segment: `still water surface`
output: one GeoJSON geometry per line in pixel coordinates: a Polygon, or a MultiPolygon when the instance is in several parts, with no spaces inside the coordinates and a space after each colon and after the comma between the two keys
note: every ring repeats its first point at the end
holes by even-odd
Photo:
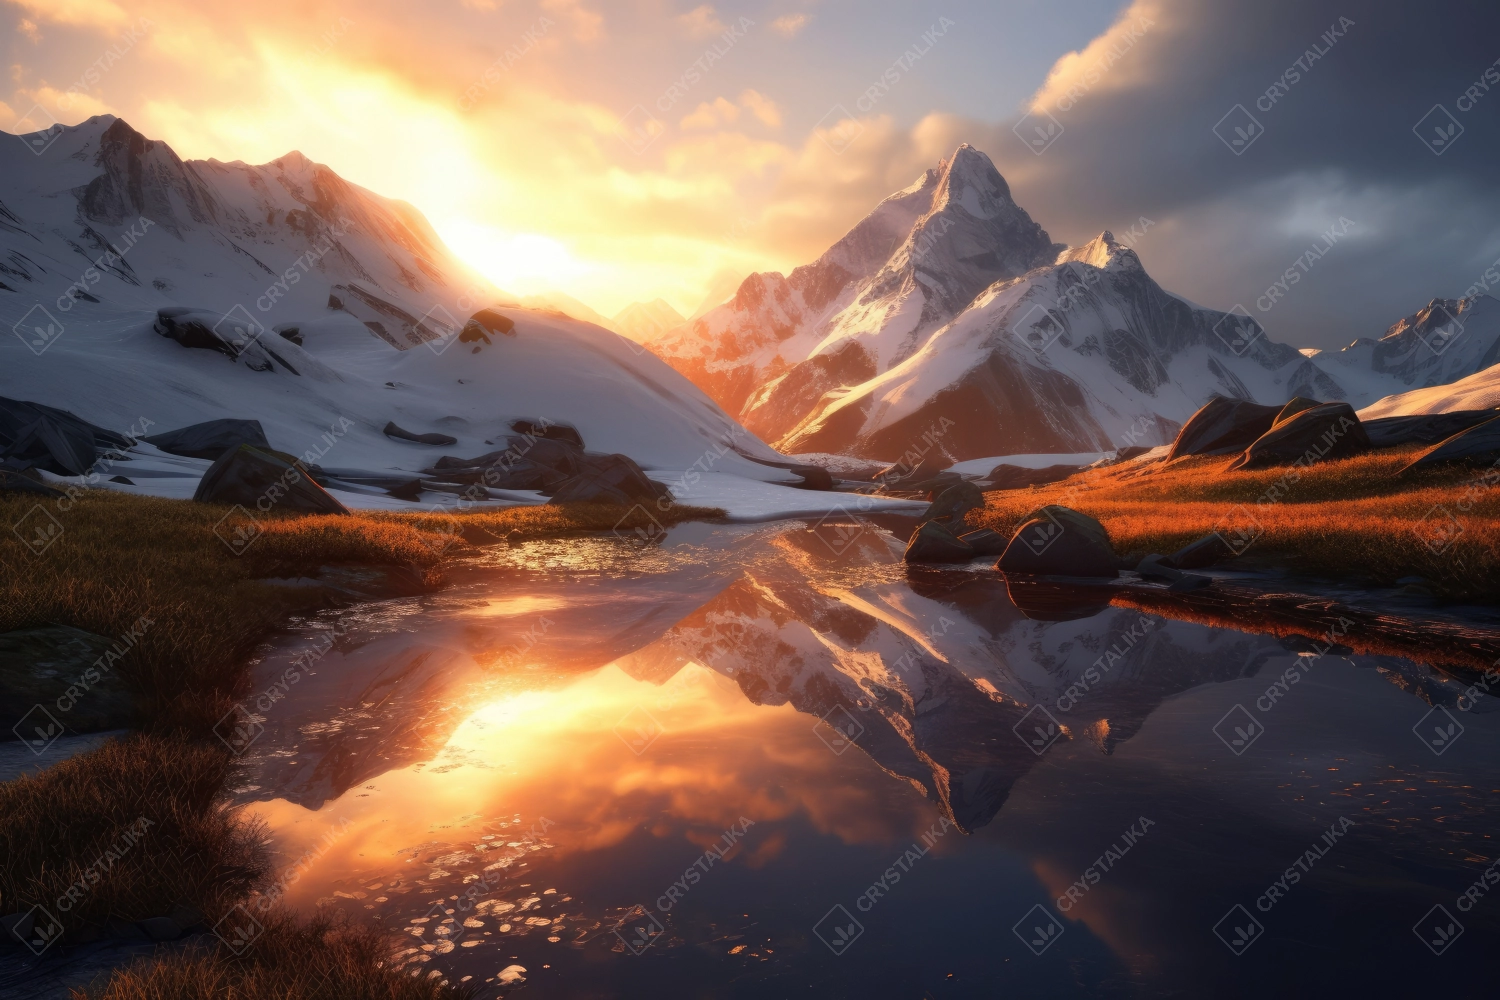
{"type": "Polygon", "coordinates": [[[268,649],[256,670],[264,732],[252,747],[241,799],[268,824],[282,870],[279,894],[295,908],[331,907],[402,931],[412,972],[466,982],[488,997],[817,997],[1494,996],[1489,958],[1500,938],[1500,868],[1500,726],[1488,700],[1458,702],[1463,686],[1423,666],[1391,657],[1308,655],[1309,645],[1110,608],[1076,607],[1041,622],[1016,609],[1003,580],[986,573],[905,574],[897,539],[873,525],[851,532],[791,523],[763,526],[683,526],[656,547],[598,538],[496,548],[458,571],[442,594],[347,611],[304,623],[268,649]],[[1435,725],[1463,727],[1435,747],[1435,725]]]}

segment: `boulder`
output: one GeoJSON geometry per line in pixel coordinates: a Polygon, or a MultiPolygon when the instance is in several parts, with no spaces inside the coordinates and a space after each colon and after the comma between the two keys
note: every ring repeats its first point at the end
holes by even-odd
{"type": "Polygon", "coordinates": [[[517,419],[512,421],[510,426],[516,433],[524,436],[568,443],[580,450],[584,449],[585,444],[578,430],[570,424],[542,419],[535,421],[524,419],[517,419]]]}
{"type": "Polygon", "coordinates": [[[666,487],[649,479],[639,465],[627,456],[619,454],[584,454],[581,472],[552,490],[550,504],[589,502],[617,504],[622,506],[672,500],[672,495],[666,487]]]}
{"type": "MultiPolygon", "coordinates": [[[[137,723],[134,702],[119,671],[119,656],[128,652],[128,647],[109,638],[64,625],[50,625],[0,633],[0,742],[17,739],[14,729],[38,703],[69,731],[79,734],[129,728],[137,723]],[[70,686],[83,687],[77,683],[90,669],[98,671],[96,679],[70,697],[67,693],[70,686]],[[116,649],[108,670],[98,670],[95,662],[110,653],[112,645],[116,649]]],[[[52,724],[39,712],[28,721],[28,726],[52,724]]]]}
{"type": "Polygon", "coordinates": [[[915,465],[902,461],[881,469],[873,479],[886,489],[896,491],[916,491],[933,488],[931,486],[923,487],[916,484],[938,482],[940,474],[946,476],[948,481],[943,481],[944,487],[962,479],[959,473],[945,471],[951,463],[941,455],[930,454],[915,465]]]}
{"type": "Polygon", "coordinates": [[[240,444],[248,444],[264,449],[270,447],[259,420],[224,418],[199,423],[149,436],[142,439],[163,451],[177,455],[213,460],[240,444]]]}
{"type": "Polygon", "coordinates": [[[1164,563],[1181,570],[1204,568],[1234,556],[1235,552],[1218,533],[1211,533],[1163,558],[1164,563]]]}
{"type": "Polygon", "coordinates": [[[993,468],[986,479],[993,490],[1009,490],[1027,488],[1033,485],[1045,485],[1066,479],[1081,469],[1081,465],[1054,465],[1039,469],[1033,469],[1007,464],[1000,464],[993,468]]]}
{"type": "Polygon", "coordinates": [[[225,504],[239,504],[252,512],[289,511],[328,514],[349,514],[348,510],[314,481],[310,472],[274,453],[242,443],[220,457],[204,475],[193,497],[194,501],[225,504]]]}
{"type": "Polygon", "coordinates": [[[1056,505],[1048,505],[1027,516],[1010,540],[995,567],[1003,572],[1061,576],[1114,578],[1121,562],[1114,552],[1106,530],[1096,519],[1072,509],[1056,505]]]}
{"type": "Polygon", "coordinates": [[[922,520],[938,520],[954,526],[961,524],[967,512],[974,509],[983,508],[985,504],[982,492],[974,483],[963,481],[944,489],[930,504],[922,516],[922,520]]]}
{"type": "Polygon", "coordinates": [[[930,520],[921,524],[910,540],[903,557],[906,563],[942,563],[947,564],[968,562],[976,557],[975,550],[939,521],[930,520]]]}
{"type": "Polygon", "coordinates": [[[1300,396],[1296,396],[1282,407],[1273,422],[1273,426],[1305,410],[1322,404],[1315,400],[1300,396]]]}
{"type": "Polygon", "coordinates": [[[1294,464],[1301,460],[1312,462],[1345,458],[1371,451],[1370,441],[1352,407],[1346,402],[1331,402],[1305,409],[1282,421],[1256,439],[1228,468],[1248,470],[1294,464]]]}
{"type": "Polygon", "coordinates": [[[1451,464],[1480,465],[1493,465],[1500,461],[1500,414],[1486,421],[1459,432],[1424,451],[1400,472],[1405,472],[1451,464]]]}
{"type": "Polygon", "coordinates": [[[401,428],[393,422],[388,422],[382,432],[387,436],[393,438],[421,444],[439,446],[450,446],[457,443],[457,439],[448,435],[437,433],[414,433],[401,428]]]}
{"type": "Polygon", "coordinates": [[[128,438],[92,424],[67,411],[36,403],[0,397],[0,457],[5,467],[15,470],[37,468],[59,475],[83,475],[88,473],[101,450],[128,448],[132,443],[128,438]]]}
{"type": "Polygon", "coordinates": [[[1373,448],[1380,449],[1410,444],[1432,445],[1443,441],[1459,433],[1500,415],[1500,409],[1454,410],[1446,413],[1419,414],[1372,419],[1362,421],[1373,448]]]}
{"type": "Polygon", "coordinates": [[[511,319],[491,309],[484,309],[475,313],[465,324],[458,338],[460,342],[475,344],[473,350],[477,352],[480,348],[480,343],[487,345],[492,343],[491,335],[515,336],[515,324],[511,319]]]}
{"type": "Polygon", "coordinates": [[[958,537],[972,548],[976,556],[998,556],[1002,554],[1008,541],[1004,536],[990,529],[984,528],[962,534],[958,537]]]}
{"type": "Polygon", "coordinates": [[[1190,455],[1221,455],[1242,450],[1269,430],[1283,407],[1262,405],[1249,401],[1216,396],[1193,414],[1180,430],[1167,456],[1167,461],[1190,455]]]}

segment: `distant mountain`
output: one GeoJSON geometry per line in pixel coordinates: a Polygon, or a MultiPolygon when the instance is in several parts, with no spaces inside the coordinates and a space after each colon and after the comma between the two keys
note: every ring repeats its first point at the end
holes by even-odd
{"type": "Polygon", "coordinates": [[[596,311],[591,307],[576,298],[561,292],[550,291],[545,293],[524,296],[520,298],[519,303],[529,308],[558,311],[570,317],[594,324],[617,333],[620,332],[613,320],[596,311]]]}
{"type": "Polygon", "coordinates": [[[790,272],[752,274],[730,301],[649,345],[761,437],[788,453],[825,452],[892,461],[929,440],[951,461],[1030,452],[1071,454],[1170,441],[1181,423],[1214,394],[1279,404],[1296,395],[1349,400],[1359,407],[1412,384],[1452,381],[1493,362],[1500,340],[1493,300],[1437,301],[1378,340],[1362,340],[1342,352],[1300,352],[1270,339],[1254,317],[1197,306],[1162,289],[1146,272],[1135,252],[1105,232],[1080,248],[1059,245],[1013,201],[1006,182],[983,153],[963,144],[952,157],[888,198],[815,262],[790,272]]]}
{"type": "Polygon", "coordinates": [[[734,295],[747,276],[744,272],[724,267],[712,277],[708,290],[699,305],[687,319],[688,322],[696,320],[714,308],[730,300],[734,295]]]}
{"type": "Polygon", "coordinates": [[[669,365],[613,332],[557,313],[526,309],[458,262],[417,209],[358,187],[296,152],[262,165],[183,160],[164,142],[150,140],[111,115],[23,139],[0,132],[0,393],[71,410],[87,420],[122,432],[147,420],[153,433],[221,416],[258,419],[274,447],[296,454],[334,442],[323,464],[416,470],[429,466],[441,451],[384,436],[386,424],[454,437],[450,453],[471,456],[494,451],[517,419],[573,423],[590,449],[627,454],[648,468],[679,471],[732,444],[713,470],[756,479],[800,483],[802,477],[746,459],[781,460],[669,365]],[[496,307],[514,324],[464,330],[470,317],[496,307]],[[192,335],[170,338],[161,310],[177,324],[194,324],[192,335]]]}
{"type": "Polygon", "coordinates": [[[614,316],[613,322],[618,332],[639,342],[650,340],[682,325],[686,321],[677,310],[662,299],[658,298],[648,303],[633,302],[614,316]]]}

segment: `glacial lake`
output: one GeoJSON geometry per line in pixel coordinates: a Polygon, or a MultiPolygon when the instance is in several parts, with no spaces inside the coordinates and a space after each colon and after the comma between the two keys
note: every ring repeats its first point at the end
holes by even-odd
{"type": "Polygon", "coordinates": [[[450,586],[435,595],[335,611],[296,624],[262,651],[248,705],[256,721],[236,799],[265,823],[278,863],[277,896],[290,906],[379,921],[408,938],[399,960],[416,974],[477,986],[481,997],[1045,997],[1494,995],[1488,960],[1500,936],[1500,695],[1473,698],[1461,683],[1405,658],[1357,655],[1105,605],[1023,614],[996,573],[905,571],[900,540],[878,523],[681,526],[653,545],[610,536],[494,547],[450,572],[450,586]]]}

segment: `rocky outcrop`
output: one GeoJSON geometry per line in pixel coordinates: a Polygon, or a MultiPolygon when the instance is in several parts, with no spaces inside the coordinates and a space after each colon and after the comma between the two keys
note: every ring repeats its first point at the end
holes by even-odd
{"type": "Polygon", "coordinates": [[[1242,450],[1268,431],[1284,408],[1259,404],[1246,400],[1216,396],[1192,415],[1179,432],[1167,456],[1167,461],[1190,455],[1203,456],[1226,454],[1242,450]]]}
{"type": "Polygon", "coordinates": [[[0,397],[0,465],[11,470],[40,469],[60,475],[78,476],[88,473],[101,451],[130,447],[131,441],[125,436],[87,422],[71,412],[36,403],[0,397]]]}
{"type": "Polygon", "coordinates": [[[639,465],[627,456],[619,454],[598,455],[585,453],[579,474],[565,481],[553,490],[549,503],[604,503],[626,506],[639,503],[669,502],[673,499],[669,488],[649,479],[639,465]]]}
{"type": "Polygon", "coordinates": [[[1460,432],[1444,440],[1425,451],[1401,471],[1405,472],[1453,464],[1476,465],[1494,465],[1500,461],[1500,415],[1460,432]]]}
{"type": "Polygon", "coordinates": [[[244,443],[267,450],[270,446],[259,420],[223,418],[204,422],[149,436],[141,439],[163,451],[172,454],[203,459],[215,460],[228,450],[244,443]]]}
{"type": "Polygon", "coordinates": [[[948,487],[938,494],[921,517],[925,521],[937,520],[943,522],[949,527],[961,524],[969,511],[983,508],[985,504],[984,497],[978,486],[970,482],[964,481],[948,487]]]}
{"type": "Polygon", "coordinates": [[[252,513],[286,511],[320,514],[349,514],[347,508],[314,481],[310,473],[292,458],[248,445],[242,444],[220,457],[204,475],[193,497],[197,502],[241,505],[252,513]]]}
{"type": "Polygon", "coordinates": [[[1253,442],[1228,468],[1246,470],[1353,457],[1371,450],[1371,443],[1352,407],[1347,402],[1331,402],[1305,409],[1277,423],[1253,442]]]}
{"type": "Polygon", "coordinates": [[[1500,415],[1500,411],[1492,409],[1472,409],[1368,419],[1361,420],[1375,450],[1411,444],[1435,444],[1500,415]]]}

